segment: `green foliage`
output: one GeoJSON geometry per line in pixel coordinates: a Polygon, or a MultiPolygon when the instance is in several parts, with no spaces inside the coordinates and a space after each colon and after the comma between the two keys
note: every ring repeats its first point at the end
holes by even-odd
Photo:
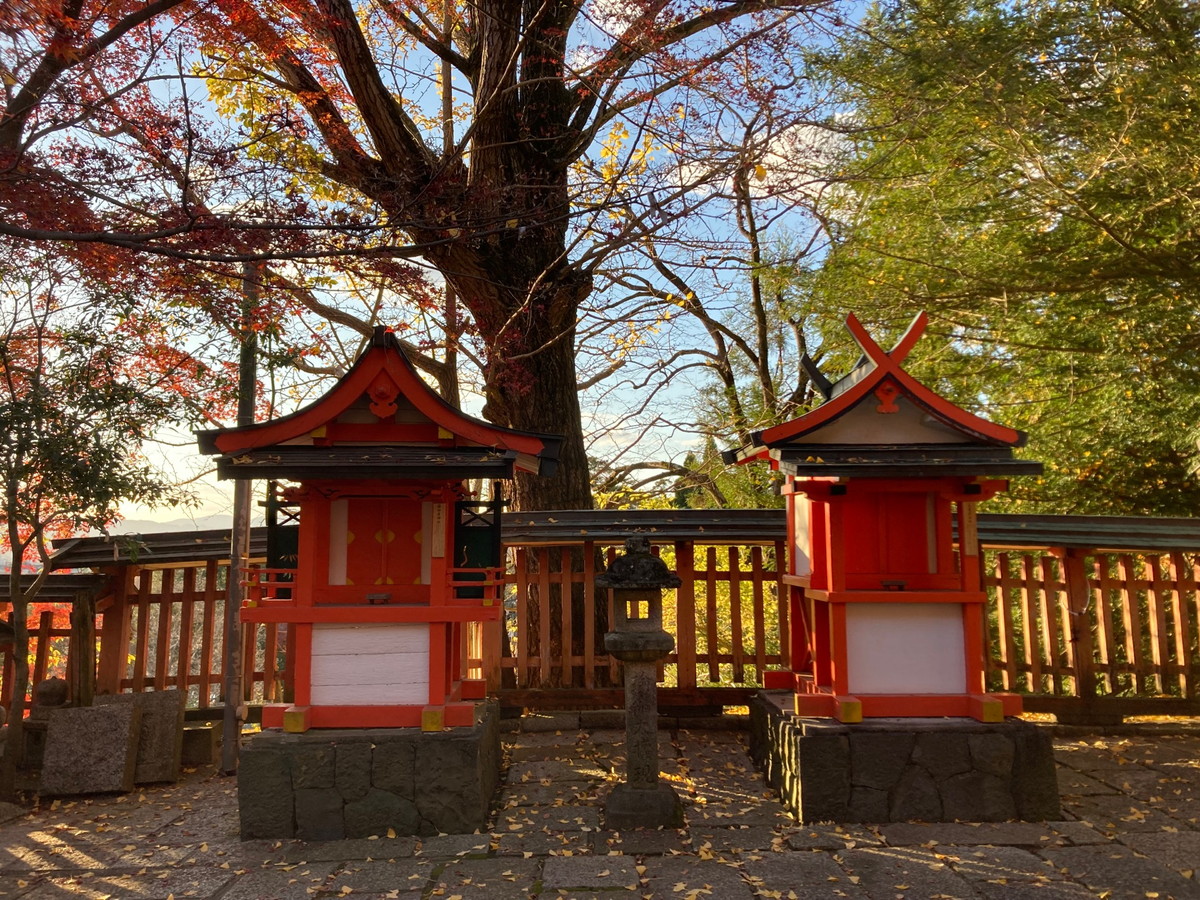
{"type": "Polygon", "coordinates": [[[783,508],[783,498],[777,491],[779,479],[766,465],[727,466],[714,439],[710,437],[706,440],[701,454],[689,454],[683,465],[701,476],[697,479],[680,479],[676,485],[673,505],[678,508],[695,508],[699,509],[720,508],[748,509],[761,508],[783,508]],[[701,484],[711,484],[715,490],[702,488],[701,484]]]}
{"type": "Polygon", "coordinates": [[[1190,125],[1200,113],[1200,8],[1181,1],[992,3],[968,0],[926,0],[876,5],[860,30],[811,60],[840,98],[844,150],[829,211],[838,238],[814,289],[828,309],[870,303],[858,312],[876,330],[898,329],[917,309],[929,310],[934,325],[913,358],[913,374],[1000,422],[1030,431],[1028,455],[1048,463],[1044,479],[1015,484],[1011,502],[1049,512],[1193,514],[1199,500],[1193,423],[1200,419],[1200,371],[1195,365],[1200,274],[1195,265],[1200,236],[1193,210],[1200,197],[1200,136],[1190,125]],[[930,357],[940,333],[945,349],[930,357]]]}
{"type": "Polygon", "coordinates": [[[119,327],[119,298],[107,298],[109,309],[88,300],[60,301],[54,281],[38,282],[35,274],[11,270],[4,274],[3,291],[6,301],[0,357],[0,469],[4,478],[0,512],[15,561],[45,562],[45,538],[104,528],[116,518],[118,505],[128,499],[149,504],[180,500],[179,489],[171,488],[138,451],[156,428],[181,421],[187,403],[172,392],[169,376],[148,377],[134,347],[127,345],[119,327]]]}

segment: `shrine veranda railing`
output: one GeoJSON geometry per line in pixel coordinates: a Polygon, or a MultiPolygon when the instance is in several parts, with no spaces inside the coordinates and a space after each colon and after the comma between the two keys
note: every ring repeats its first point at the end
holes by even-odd
{"type": "MultiPolygon", "coordinates": [[[[1200,714],[1200,553],[1177,551],[1099,552],[1046,547],[1027,550],[987,549],[983,557],[989,597],[987,627],[989,689],[1029,693],[1026,708],[1058,711],[1096,699],[1121,698],[1123,714],[1170,712],[1200,714]]],[[[485,677],[507,703],[524,706],[607,705],[620,700],[618,664],[603,651],[602,630],[612,617],[609,596],[593,586],[598,567],[618,549],[615,542],[583,540],[559,544],[523,543],[509,546],[504,622],[466,629],[463,648],[474,675],[485,677]]],[[[676,649],[661,665],[664,705],[738,705],[759,684],[762,670],[788,664],[788,621],[780,581],[783,541],[747,539],[737,544],[706,544],[696,539],[672,539],[654,546],[681,579],[681,588],[664,593],[664,623],[676,639],[676,649]]],[[[221,635],[229,564],[211,559],[196,564],[115,568],[109,593],[97,599],[97,692],[178,688],[186,691],[189,708],[210,708],[222,704],[224,647],[221,635]]],[[[243,626],[243,682],[247,703],[289,700],[286,627],[274,624],[243,626]]],[[[54,626],[50,610],[40,611],[31,641],[32,676],[36,682],[72,652],[68,630],[54,626]]],[[[0,699],[10,704],[11,657],[5,654],[0,699]]]]}

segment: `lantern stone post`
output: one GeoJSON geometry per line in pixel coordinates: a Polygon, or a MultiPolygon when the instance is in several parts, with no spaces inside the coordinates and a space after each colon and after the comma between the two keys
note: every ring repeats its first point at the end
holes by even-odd
{"type": "Polygon", "coordinates": [[[613,590],[615,619],[614,630],[604,635],[604,648],[623,663],[625,685],[627,781],[614,787],[605,804],[607,827],[614,829],[634,827],[683,827],[683,806],[673,787],[659,781],[658,739],[657,664],[674,649],[674,638],[662,629],[662,590],[678,587],[681,582],[651,550],[648,538],[629,537],[624,552],[595,582],[599,588],[613,590]]]}

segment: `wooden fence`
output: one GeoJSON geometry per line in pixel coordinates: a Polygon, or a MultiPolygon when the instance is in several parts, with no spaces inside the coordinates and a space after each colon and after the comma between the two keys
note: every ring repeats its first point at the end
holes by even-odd
{"type": "Polygon", "coordinates": [[[1167,713],[1200,714],[1200,557],[1193,552],[1090,552],[1067,549],[1056,552],[990,552],[985,580],[991,600],[987,619],[989,688],[1034,695],[1025,702],[1028,709],[1071,713],[1072,707],[1089,707],[1102,699],[1115,715],[1167,713]]]}
{"type": "MultiPolygon", "coordinates": [[[[683,584],[664,595],[664,627],[675,636],[675,650],[660,665],[663,705],[723,705],[742,702],[760,683],[763,670],[787,665],[788,623],[781,582],[784,543],[776,540],[717,546],[686,539],[654,546],[683,584]]],[[[507,627],[498,670],[488,673],[505,703],[547,706],[603,704],[621,705],[618,662],[603,650],[602,633],[613,617],[611,596],[593,587],[601,559],[611,560],[618,547],[590,540],[567,545],[511,547],[513,565],[507,602],[507,627]]]]}
{"type": "MultiPolygon", "coordinates": [[[[1026,709],[1095,716],[1100,706],[1119,715],[1165,712],[1200,715],[1200,555],[1181,551],[1106,552],[1047,547],[1030,550],[985,547],[985,580],[990,596],[987,623],[989,689],[1027,693],[1026,709]]],[[[505,621],[497,627],[471,629],[464,640],[469,666],[487,679],[506,705],[540,707],[620,705],[619,665],[603,651],[602,634],[613,615],[607,593],[594,588],[595,573],[618,548],[615,538],[552,543],[510,542],[505,621]]],[[[705,543],[704,536],[670,537],[654,546],[683,582],[664,596],[664,624],[676,638],[676,650],[661,664],[663,706],[740,705],[760,683],[763,670],[788,665],[788,624],[780,579],[785,548],[777,533],[724,544],[705,543]]],[[[97,600],[99,646],[96,689],[108,692],[176,687],[187,692],[189,708],[212,708],[223,703],[222,636],[228,564],[212,559],[195,563],[114,567],[109,590],[97,600]]],[[[243,628],[244,700],[252,704],[289,700],[285,626],[257,625],[243,628]]],[[[33,641],[34,679],[49,673],[50,646],[68,637],[43,615],[33,641]]],[[[12,680],[5,666],[3,692],[12,680]]]]}

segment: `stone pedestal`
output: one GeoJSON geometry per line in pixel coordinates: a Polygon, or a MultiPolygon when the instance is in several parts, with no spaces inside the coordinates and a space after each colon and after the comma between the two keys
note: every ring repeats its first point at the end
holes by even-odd
{"type": "Polygon", "coordinates": [[[1035,725],[1015,719],[993,724],[955,718],[909,718],[873,719],[851,725],[824,718],[800,718],[790,711],[792,693],[763,691],[751,703],[751,753],[772,787],[779,790],[785,803],[802,822],[880,823],[906,821],[959,821],[1054,820],[1062,818],[1050,734],[1035,725]]]}
{"type": "MultiPolygon", "coordinates": [[[[682,804],[674,789],[659,780],[657,685],[657,663],[646,661],[624,661],[627,772],[626,782],[615,786],[608,796],[605,805],[606,826],[611,829],[620,830],[635,827],[663,827],[678,828],[684,825],[682,804]]],[[[625,635],[605,635],[605,648],[621,659],[625,635]]],[[[668,653],[673,645],[671,636],[663,633],[665,649],[653,649],[655,659],[668,653]]]]}
{"type": "Polygon", "coordinates": [[[657,663],[674,649],[674,638],[662,629],[662,589],[679,586],[679,580],[651,550],[647,539],[637,537],[626,540],[626,553],[615,560],[609,570],[596,579],[597,587],[613,589],[615,619],[614,630],[604,635],[604,648],[622,662],[625,687],[625,708],[627,769],[626,782],[615,787],[605,802],[606,827],[619,830],[634,827],[682,827],[684,823],[682,804],[672,786],[659,782],[657,680],[657,663]]]}
{"type": "Polygon", "coordinates": [[[431,835],[441,833],[471,833],[486,827],[492,796],[498,783],[501,759],[498,709],[494,702],[478,706],[476,725],[426,733],[419,728],[321,730],[292,734],[269,728],[249,740],[241,749],[238,782],[241,836],[242,840],[297,838],[308,840],[334,840],[385,835],[391,828],[397,835],[431,835]]]}

